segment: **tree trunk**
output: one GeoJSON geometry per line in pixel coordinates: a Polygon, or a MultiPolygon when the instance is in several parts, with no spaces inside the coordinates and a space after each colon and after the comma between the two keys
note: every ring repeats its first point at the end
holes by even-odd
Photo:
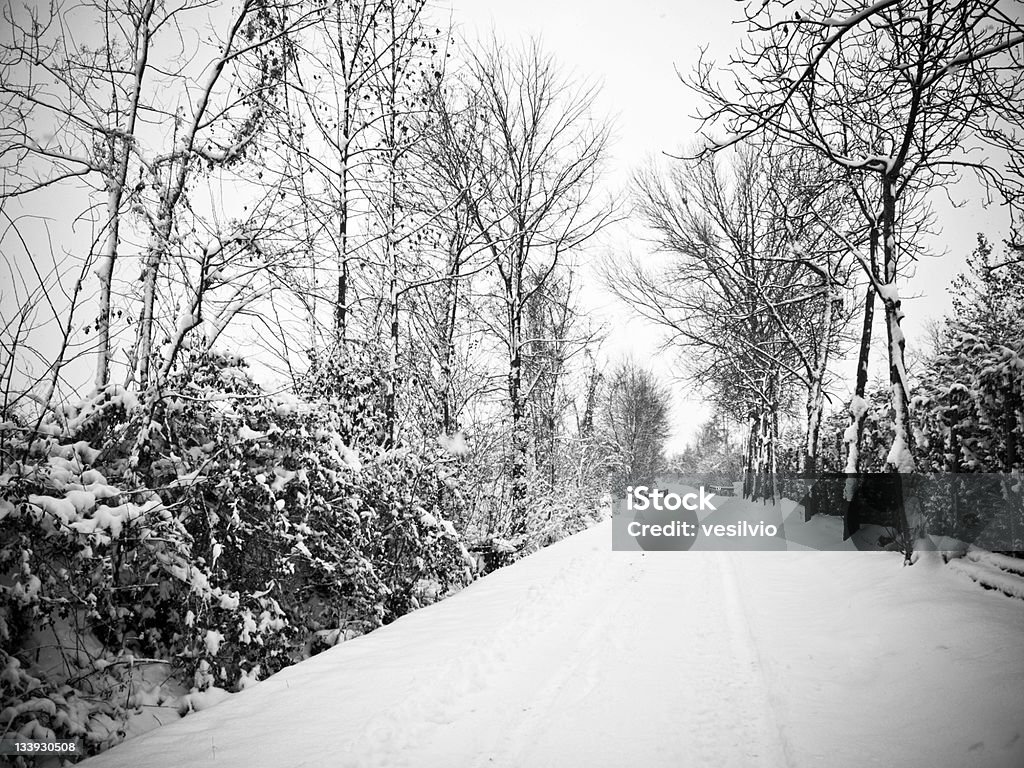
{"type": "Polygon", "coordinates": [[[752,412],[748,420],[748,432],[747,439],[745,468],[743,482],[743,497],[747,499],[753,499],[754,488],[755,456],[757,452],[758,438],[758,419],[755,413],[752,412]]]}
{"type": "MultiPolygon", "coordinates": [[[[883,259],[886,295],[882,296],[885,313],[889,358],[889,365],[894,436],[886,464],[894,473],[909,474],[915,471],[914,443],[909,405],[908,384],[905,365],[905,339],[901,326],[904,315],[897,289],[897,262],[895,238],[895,198],[893,192],[896,179],[885,173],[882,179],[883,201],[883,259]]],[[[913,482],[900,481],[896,494],[896,521],[901,548],[908,563],[911,559],[914,543],[923,532],[923,522],[915,504],[908,512],[906,499],[913,496],[913,482]]]]}
{"type": "Polygon", "coordinates": [[[137,384],[140,390],[146,390],[150,385],[150,370],[153,356],[156,296],[158,278],[165,250],[171,234],[173,219],[170,207],[164,202],[158,215],[156,229],[151,235],[142,275],[143,291],[143,305],[137,332],[136,351],[137,384]]]}
{"type": "MultiPolygon", "coordinates": [[[[95,382],[97,388],[104,388],[109,380],[109,366],[112,355],[110,333],[111,293],[115,264],[118,256],[120,216],[131,153],[128,139],[111,137],[109,162],[114,173],[106,179],[108,195],[107,210],[109,227],[102,256],[97,268],[97,274],[100,286],[98,311],[96,324],[98,337],[95,382]]],[[[149,24],[154,11],[154,0],[148,0],[142,7],[136,29],[136,45],[132,87],[124,133],[125,137],[134,137],[143,81],[148,61],[150,39],[149,24]]]]}
{"type": "MultiPolygon", "coordinates": [[[[868,378],[876,292],[873,282],[869,281],[865,295],[862,331],[859,352],[854,395],[849,406],[851,421],[843,440],[847,446],[847,459],[844,471],[849,475],[855,475],[859,470],[860,443],[862,438],[864,419],[867,411],[866,390],[868,378]]],[[[877,255],[879,234],[877,225],[872,225],[870,232],[869,250],[870,266],[874,277],[877,277],[877,255]]]]}
{"type": "Polygon", "coordinates": [[[808,387],[807,412],[807,431],[802,471],[810,475],[817,472],[819,448],[820,430],[824,405],[824,381],[828,367],[830,342],[832,338],[833,320],[833,285],[830,273],[825,282],[824,305],[822,311],[822,322],[823,332],[820,347],[808,387]]]}
{"type": "Polygon", "coordinates": [[[340,351],[344,351],[347,342],[349,275],[347,245],[348,234],[347,174],[345,170],[345,158],[342,159],[341,196],[339,203],[339,270],[335,311],[335,338],[340,351]]]}
{"type": "Polygon", "coordinates": [[[389,287],[389,325],[388,370],[385,401],[386,427],[386,445],[392,446],[397,444],[397,393],[399,342],[399,308],[398,301],[397,280],[394,273],[398,265],[394,265],[389,287]]]}
{"type": "Polygon", "coordinates": [[[886,463],[898,472],[912,472],[914,468],[914,445],[909,408],[908,385],[905,364],[905,337],[900,323],[904,317],[900,299],[896,291],[897,265],[895,238],[895,200],[893,194],[895,180],[886,175],[883,179],[883,252],[885,279],[888,295],[883,297],[888,341],[890,377],[894,415],[894,442],[886,463]]]}
{"type": "Polygon", "coordinates": [[[143,389],[150,387],[150,370],[154,338],[156,288],[160,267],[166,255],[174,227],[174,215],[185,187],[197,135],[202,125],[213,90],[229,60],[235,37],[255,5],[247,0],[233,19],[221,56],[210,69],[194,106],[191,121],[184,133],[178,133],[177,125],[173,135],[175,148],[179,146],[167,161],[167,181],[162,193],[154,231],[151,235],[143,275],[143,309],[137,333],[135,362],[138,370],[138,386],[143,389]]]}
{"type": "Polygon", "coordinates": [[[341,150],[338,174],[339,179],[338,224],[339,248],[339,271],[335,311],[335,336],[340,351],[344,351],[347,343],[349,276],[348,255],[349,195],[349,163],[351,154],[352,128],[350,81],[350,75],[341,42],[345,38],[342,24],[341,3],[337,3],[336,11],[337,39],[341,54],[342,74],[342,92],[341,97],[338,144],[341,150]]]}
{"type": "Polygon", "coordinates": [[[389,353],[385,404],[387,445],[397,445],[397,396],[399,341],[399,292],[398,288],[399,272],[399,261],[397,243],[397,182],[398,146],[397,123],[398,56],[396,31],[395,6],[390,6],[390,71],[387,132],[388,168],[387,215],[385,239],[386,254],[385,259],[389,269],[389,291],[388,295],[389,323],[389,353]]]}
{"type": "Polygon", "coordinates": [[[454,253],[449,273],[449,280],[446,287],[447,303],[445,310],[445,318],[441,342],[441,383],[442,427],[445,434],[449,435],[457,430],[454,416],[452,398],[453,383],[452,378],[455,350],[454,336],[457,319],[458,299],[458,282],[461,268],[460,253],[454,253]]]}
{"type": "MultiPolygon", "coordinates": [[[[110,335],[111,301],[111,291],[115,264],[118,254],[120,214],[120,208],[123,195],[123,175],[120,183],[112,181],[113,188],[108,192],[108,231],[103,253],[96,271],[100,286],[96,327],[98,336],[97,347],[97,359],[95,375],[95,384],[98,390],[104,388],[109,381],[109,366],[112,355],[110,335]]],[[[127,156],[127,147],[123,150],[127,156]]]]}
{"type": "Polygon", "coordinates": [[[753,464],[751,493],[750,498],[755,501],[775,498],[774,470],[776,462],[774,432],[775,434],[775,415],[770,407],[762,405],[760,411],[756,417],[756,445],[753,451],[753,464]]]}
{"type": "Polygon", "coordinates": [[[833,327],[833,286],[831,274],[831,264],[825,281],[824,304],[822,311],[822,320],[823,334],[814,369],[811,373],[808,389],[807,406],[807,428],[802,467],[805,489],[809,484],[810,492],[807,496],[807,506],[804,511],[808,517],[818,513],[819,505],[819,492],[817,480],[820,433],[824,404],[824,380],[828,369],[829,353],[833,327]]]}
{"type": "Polygon", "coordinates": [[[822,382],[820,378],[815,378],[808,389],[808,394],[806,407],[807,413],[807,427],[806,438],[802,460],[801,472],[803,476],[802,487],[809,489],[809,493],[805,495],[805,519],[813,516],[819,512],[819,501],[818,484],[816,476],[818,469],[818,447],[824,400],[822,382]]]}
{"type": "Polygon", "coordinates": [[[873,280],[878,277],[877,260],[879,241],[878,220],[871,220],[869,234],[869,267],[871,272],[865,293],[862,328],[856,376],[855,390],[848,407],[850,420],[842,438],[847,454],[844,470],[846,476],[843,493],[844,541],[859,530],[859,522],[851,517],[851,506],[860,483],[860,452],[864,423],[868,409],[866,390],[868,379],[876,293],[873,280]]]}
{"type": "Polygon", "coordinates": [[[511,460],[511,513],[512,519],[511,534],[516,535],[526,532],[528,449],[525,398],[522,386],[521,327],[521,313],[518,309],[518,300],[514,299],[511,317],[512,321],[510,331],[510,368],[508,383],[512,419],[511,460]]]}

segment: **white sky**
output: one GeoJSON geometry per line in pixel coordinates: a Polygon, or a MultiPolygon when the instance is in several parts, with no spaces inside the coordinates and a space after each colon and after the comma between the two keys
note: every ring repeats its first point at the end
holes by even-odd
{"type": "MultiPolygon", "coordinates": [[[[733,20],[742,17],[742,2],[730,0],[634,0],[628,3],[605,0],[452,0],[454,22],[467,37],[488,36],[493,28],[500,38],[511,41],[537,35],[565,67],[581,77],[602,82],[601,109],[614,118],[615,139],[606,182],[615,189],[627,188],[632,171],[649,157],[691,145],[696,139],[697,122],[691,118],[700,105],[675,72],[690,73],[704,45],[712,58],[725,62],[742,37],[744,27],[733,20]]],[[[912,348],[927,319],[942,316],[951,306],[947,289],[955,275],[964,268],[963,257],[974,248],[977,231],[984,231],[995,243],[1006,230],[1005,218],[996,210],[985,210],[975,202],[956,209],[940,194],[933,200],[942,234],[931,247],[942,258],[931,258],[919,266],[903,292],[908,346],[912,348]]],[[[612,357],[631,353],[639,360],[650,360],[652,368],[669,377],[670,362],[657,353],[658,331],[639,320],[627,320],[627,310],[594,285],[583,296],[595,315],[609,318],[611,332],[604,350],[612,357]]],[[[681,450],[708,411],[675,386],[675,430],[668,451],[681,450]]],[[[652,249],[639,236],[637,225],[624,224],[608,234],[601,248],[643,256],[652,249]]],[[[974,183],[965,183],[951,193],[957,202],[979,197],[974,183]]],[[[882,368],[884,347],[873,353],[873,372],[882,368]]]]}

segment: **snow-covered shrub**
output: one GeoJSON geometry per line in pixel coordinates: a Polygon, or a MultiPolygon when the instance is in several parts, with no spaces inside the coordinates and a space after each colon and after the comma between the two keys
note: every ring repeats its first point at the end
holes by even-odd
{"type": "Polygon", "coordinates": [[[131,710],[143,701],[165,701],[170,694],[140,687],[139,664],[160,664],[180,692],[197,691],[177,707],[187,712],[209,700],[198,692],[238,689],[337,642],[365,632],[460,588],[471,578],[469,557],[444,511],[460,504],[451,454],[436,444],[426,450],[380,444],[379,383],[370,375],[336,369],[302,396],[265,393],[251,378],[243,361],[227,355],[193,356],[159,393],[140,399],[111,386],[81,406],[44,419],[39,430],[11,419],[3,423],[3,465],[0,474],[0,655],[3,729],[83,740],[91,753],[122,739],[131,710]]]}
{"type": "MultiPolygon", "coordinates": [[[[2,723],[5,731],[38,736],[79,739],[89,754],[119,741],[128,712],[136,662],[145,659],[173,660],[188,647],[187,629],[175,623],[175,612],[182,604],[208,605],[218,597],[205,574],[194,567],[190,539],[180,520],[156,492],[120,482],[98,463],[102,450],[67,433],[67,425],[45,420],[39,434],[6,422],[4,465],[0,471],[0,620],[2,723]]],[[[97,399],[110,404],[109,392],[97,399]]]]}
{"type": "Polygon", "coordinates": [[[1024,461],[1024,341],[997,344],[969,333],[962,333],[956,338],[950,339],[931,361],[914,403],[920,430],[921,456],[925,468],[936,471],[1008,472],[1020,469],[1024,461]]]}
{"type": "Polygon", "coordinates": [[[955,279],[954,313],[947,318],[938,336],[937,347],[928,359],[913,403],[920,429],[919,440],[923,468],[936,471],[1017,472],[1024,466],[1024,265],[1018,260],[994,254],[994,247],[980,234],[977,247],[968,259],[969,270],[955,279]]]}
{"type": "Polygon", "coordinates": [[[333,364],[322,367],[307,390],[310,400],[261,394],[237,359],[213,358],[195,362],[196,372],[166,395],[159,429],[153,432],[147,486],[164,488],[169,502],[181,505],[180,518],[194,541],[195,551],[215,582],[238,596],[231,616],[194,616],[191,620],[216,633],[217,642],[204,642],[197,657],[208,664],[216,686],[232,687],[255,666],[267,675],[323,646],[367,631],[462,586],[469,577],[466,556],[457,533],[438,510],[438,457],[378,444],[377,382],[367,374],[347,375],[333,364]]]}
{"type": "Polygon", "coordinates": [[[1021,473],[1024,455],[1024,341],[1016,340],[1002,345],[966,332],[949,339],[930,361],[913,404],[917,416],[920,464],[925,471],[945,473],[1004,473],[1005,479],[993,478],[997,485],[968,478],[949,483],[947,491],[926,503],[933,531],[974,542],[978,530],[995,525],[989,532],[998,541],[1011,541],[1013,550],[1024,549],[1020,511],[1022,497],[1019,484],[1008,478],[1021,473]],[[1010,512],[989,518],[998,508],[1010,512]]]}
{"type": "Polygon", "coordinates": [[[994,541],[1009,542],[1012,550],[1024,550],[1020,473],[1024,466],[1024,265],[1017,259],[997,255],[984,237],[979,235],[979,245],[968,259],[969,270],[955,281],[954,313],[946,319],[937,339],[936,349],[926,362],[913,402],[919,447],[919,464],[925,472],[992,473],[993,478],[959,480],[944,498],[935,500],[930,511],[944,534],[971,539],[971,531],[987,526],[994,541]],[[986,509],[993,520],[986,520],[986,509]]]}

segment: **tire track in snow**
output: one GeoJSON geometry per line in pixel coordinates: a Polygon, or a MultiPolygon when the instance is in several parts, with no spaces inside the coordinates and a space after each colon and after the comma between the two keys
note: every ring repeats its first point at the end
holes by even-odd
{"type": "Polygon", "coordinates": [[[648,650],[638,658],[644,667],[635,673],[644,679],[659,709],[637,725],[646,750],[640,763],[667,765],[762,766],[777,768],[786,764],[764,697],[763,681],[750,662],[750,639],[741,633],[745,626],[740,607],[733,603],[722,562],[723,553],[668,553],[646,562],[645,590],[636,595],[637,617],[622,627],[637,626],[639,636],[648,638],[648,650]],[[663,675],[662,666],[680,673],[663,675]]]}
{"type": "Polygon", "coordinates": [[[481,768],[582,764],[610,766],[628,764],[782,768],[790,763],[759,664],[759,655],[745,613],[736,572],[726,553],[612,553],[599,533],[590,533],[596,545],[541,570],[532,582],[518,585],[504,619],[473,635],[473,644],[410,685],[412,693],[389,711],[374,712],[346,743],[344,765],[361,768],[376,766],[470,765],[481,768]]]}
{"type": "MultiPolygon", "coordinates": [[[[587,565],[591,557],[577,555],[561,563],[546,583],[529,585],[517,598],[505,621],[495,627],[464,653],[439,665],[432,676],[415,686],[418,694],[405,698],[397,708],[374,714],[346,743],[343,752],[345,768],[373,768],[377,766],[423,765],[423,750],[428,748],[439,730],[457,723],[475,711],[487,709],[502,701],[503,694],[494,690],[497,684],[530,663],[530,654],[522,659],[524,648],[529,647],[540,653],[552,643],[551,632],[556,631],[567,608],[574,606],[581,622],[586,618],[580,596],[592,597],[595,593],[584,588],[593,574],[587,565]]],[[[595,549],[594,556],[608,555],[595,549]]]]}
{"type": "Polygon", "coordinates": [[[502,738],[503,749],[497,750],[498,760],[493,755],[481,754],[474,765],[482,767],[503,764],[514,766],[536,764],[526,758],[526,754],[533,743],[537,734],[551,727],[553,712],[566,703],[559,700],[566,698],[572,699],[570,711],[583,715],[583,706],[589,696],[598,686],[600,679],[602,641],[608,640],[609,629],[622,614],[623,605],[631,597],[628,591],[620,589],[608,596],[609,588],[624,576],[616,572],[614,553],[611,558],[607,558],[602,572],[607,576],[603,584],[604,589],[591,589],[585,611],[576,610],[584,621],[581,634],[571,638],[566,649],[572,653],[567,660],[559,663],[522,712],[521,717],[502,738]],[[597,611],[592,604],[596,595],[601,595],[602,606],[597,611]]]}
{"type": "Polygon", "coordinates": [[[722,553],[638,555],[612,552],[610,558],[592,556],[578,577],[591,588],[577,609],[585,621],[571,643],[557,648],[571,653],[544,678],[536,664],[521,671],[540,683],[526,694],[505,688],[502,695],[514,704],[506,709],[508,726],[501,738],[472,763],[477,766],[614,765],[702,765],[779,768],[788,764],[759,670],[755,667],[756,654],[732,575],[726,569],[722,553]],[[603,597],[601,609],[594,609],[595,594],[603,597]]]}
{"type": "Polygon", "coordinates": [[[757,687],[761,694],[759,703],[765,712],[770,733],[765,733],[763,742],[769,751],[769,756],[780,766],[791,766],[795,764],[791,747],[783,729],[763,660],[744,603],[743,593],[738,583],[735,555],[730,552],[717,552],[720,562],[725,603],[732,630],[730,636],[734,641],[735,652],[745,665],[751,669],[760,683],[757,687]]]}

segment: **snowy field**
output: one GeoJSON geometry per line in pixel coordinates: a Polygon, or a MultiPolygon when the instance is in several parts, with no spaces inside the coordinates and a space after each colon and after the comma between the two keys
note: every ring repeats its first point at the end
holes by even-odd
{"type": "Polygon", "coordinates": [[[829,766],[833,768],[971,766],[1018,768],[1024,764],[1024,602],[985,590],[935,559],[905,569],[900,554],[856,552],[744,552],[632,553],[611,551],[608,521],[484,578],[453,597],[310,659],[208,709],[143,735],[83,764],[92,768],[372,766],[829,766]]]}

